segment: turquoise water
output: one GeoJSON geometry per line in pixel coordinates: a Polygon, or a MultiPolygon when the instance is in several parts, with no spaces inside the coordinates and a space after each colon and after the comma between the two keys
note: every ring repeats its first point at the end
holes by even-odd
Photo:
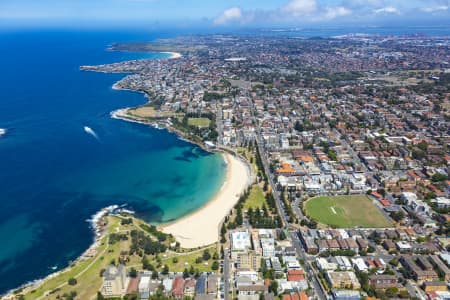
{"type": "Polygon", "coordinates": [[[131,40],[150,40],[161,36],[144,34],[99,32],[6,32],[0,33],[0,128],[7,128],[7,134],[0,138],[0,235],[4,241],[0,250],[0,294],[24,283],[44,276],[54,271],[51,267],[64,268],[92,243],[93,235],[86,220],[103,207],[115,204],[125,204],[148,222],[166,222],[180,217],[204,205],[222,185],[226,168],[221,155],[208,153],[166,131],[110,118],[110,112],[119,108],[142,104],[145,100],[142,94],[125,91],[113,91],[111,85],[125,75],[84,72],[79,71],[79,65],[104,63],[143,58],[164,58],[164,54],[124,53],[104,51],[110,43],[131,40]],[[98,139],[84,131],[84,125],[94,129],[98,139]]]}

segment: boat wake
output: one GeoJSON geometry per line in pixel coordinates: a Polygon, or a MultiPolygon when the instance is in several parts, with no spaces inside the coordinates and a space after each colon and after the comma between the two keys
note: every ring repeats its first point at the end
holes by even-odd
{"type": "Polygon", "coordinates": [[[99,138],[95,131],[91,128],[87,126],[84,126],[84,131],[92,136],[96,139],[99,140],[99,138]]]}

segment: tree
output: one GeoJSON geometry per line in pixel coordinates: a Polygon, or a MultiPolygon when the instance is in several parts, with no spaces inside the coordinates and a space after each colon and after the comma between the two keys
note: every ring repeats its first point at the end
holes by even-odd
{"type": "Polygon", "coordinates": [[[187,268],[185,268],[183,272],[183,278],[185,279],[189,277],[190,277],[190,276],[189,272],[187,268]]]}
{"type": "Polygon", "coordinates": [[[401,211],[397,211],[399,212],[392,212],[390,215],[390,216],[394,221],[399,222],[405,217],[404,213],[401,211]]]}
{"type": "Polygon", "coordinates": [[[202,263],[203,259],[202,257],[197,257],[195,261],[196,264],[198,264],[202,263]]]}
{"type": "Polygon", "coordinates": [[[428,145],[426,141],[422,141],[418,144],[417,143],[417,147],[421,150],[424,151],[428,151],[427,150],[428,145]]]}
{"type": "Polygon", "coordinates": [[[432,176],[432,181],[435,182],[441,182],[447,180],[447,175],[439,173],[437,173],[432,176]]]}
{"type": "Polygon", "coordinates": [[[77,284],[77,280],[76,279],[72,277],[72,278],[69,279],[68,282],[69,285],[73,285],[72,286],[77,284]]]}
{"type": "Polygon", "coordinates": [[[386,296],[390,298],[392,298],[396,296],[398,292],[398,288],[394,287],[389,287],[391,288],[386,289],[386,296]]]}
{"type": "Polygon", "coordinates": [[[158,279],[159,275],[157,271],[155,269],[152,273],[152,277],[151,275],[152,279],[158,279]]]}
{"type": "Polygon", "coordinates": [[[208,260],[212,257],[211,256],[208,249],[204,250],[204,251],[202,256],[203,260],[208,260]]]}
{"type": "Polygon", "coordinates": [[[162,272],[163,275],[167,275],[169,273],[169,269],[168,265],[164,265],[162,272]]]}
{"type": "Polygon", "coordinates": [[[173,257],[172,261],[174,264],[178,263],[178,258],[177,257],[173,257]]]}
{"type": "Polygon", "coordinates": [[[214,261],[211,268],[213,269],[211,270],[218,270],[219,269],[219,265],[218,261],[214,261]]]}
{"type": "Polygon", "coordinates": [[[104,300],[105,299],[103,295],[102,296],[101,292],[98,291],[97,294],[97,300],[104,300]]]}
{"type": "Polygon", "coordinates": [[[269,287],[269,292],[273,292],[275,296],[276,295],[278,294],[278,282],[276,280],[272,280],[269,287]]]}
{"type": "Polygon", "coordinates": [[[386,192],[385,189],[381,188],[376,190],[378,191],[377,192],[383,196],[384,198],[386,196],[386,192]]]}
{"type": "Polygon", "coordinates": [[[129,272],[129,276],[132,278],[136,278],[137,276],[137,271],[136,269],[132,267],[129,272]]]}
{"type": "Polygon", "coordinates": [[[154,270],[154,266],[151,264],[146,256],[144,256],[142,260],[143,269],[146,270],[154,271],[152,270],[154,270]]]}

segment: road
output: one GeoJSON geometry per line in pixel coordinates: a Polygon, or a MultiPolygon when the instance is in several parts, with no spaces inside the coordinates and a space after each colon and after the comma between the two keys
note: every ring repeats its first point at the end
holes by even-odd
{"type": "Polygon", "coordinates": [[[318,299],[324,300],[328,299],[325,291],[319,280],[316,272],[312,265],[312,259],[308,257],[304,251],[299,238],[296,232],[290,232],[290,235],[293,245],[296,250],[297,256],[301,258],[305,263],[305,269],[307,273],[314,291],[318,299]]]}
{"type": "Polygon", "coordinates": [[[229,294],[230,288],[229,283],[230,285],[230,268],[229,251],[225,249],[224,254],[223,272],[224,286],[224,298],[225,300],[229,300],[230,299],[229,294]]]}
{"type": "Polygon", "coordinates": [[[254,112],[254,104],[250,100],[250,108],[254,124],[255,124],[258,150],[260,154],[262,163],[264,168],[264,171],[267,176],[270,186],[272,187],[271,192],[274,197],[278,212],[281,218],[283,227],[288,227],[289,225],[283,208],[282,207],[280,198],[278,193],[276,192],[273,175],[271,174],[268,162],[267,155],[265,150],[259,125],[254,112]]]}
{"type": "Polygon", "coordinates": [[[262,163],[270,185],[272,187],[271,191],[274,198],[277,209],[282,221],[282,227],[289,229],[294,230],[294,233],[290,233],[293,245],[296,250],[298,257],[302,258],[305,262],[310,281],[318,298],[322,300],[326,300],[327,298],[314,270],[311,265],[311,262],[306,255],[298,237],[295,231],[296,229],[288,222],[279,194],[275,189],[274,178],[270,171],[267,155],[264,145],[264,141],[262,140],[262,136],[259,125],[254,112],[254,104],[250,100],[250,107],[251,113],[256,130],[257,145],[261,158],[262,163]]]}
{"type": "Polygon", "coordinates": [[[222,110],[221,105],[217,100],[215,105],[216,107],[216,129],[218,133],[217,143],[219,146],[223,145],[223,114],[222,110]]]}

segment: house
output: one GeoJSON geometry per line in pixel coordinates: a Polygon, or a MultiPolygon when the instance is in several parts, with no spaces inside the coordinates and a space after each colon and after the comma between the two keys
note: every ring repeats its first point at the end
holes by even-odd
{"type": "Polygon", "coordinates": [[[326,271],[326,277],[332,288],[339,289],[358,289],[361,287],[359,282],[354,272],[349,271],[341,272],[328,271],[327,273],[326,271]]]}
{"type": "Polygon", "coordinates": [[[333,288],[332,293],[333,300],[357,300],[361,299],[361,296],[359,291],[353,290],[346,290],[334,289],[333,288]]]}
{"type": "Polygon", "coordinates": [[[117,266],[117,267],[113,265],[109,265],[105,270],[103,274],[103,282],[101,290],[102,295],[109,297],[121,297],[125,294],[128,284],[128,280],[126,274],[126,270],[125,266],[121,265],[117,266]]]}
{"type": "Polygon", "coordinates": [[[290,281],[300,281],[305,280],[304,270],[290,270],[288,271],[287,280],[290,281]]]}
{"type": "Polygon", "coordinates": [[[328,251],[329,249],[328,245],[327,240],[318,240],[318,248],[319,252],[321,252],[328,251]]]}
{"type": "Polygon", "coordinates": [[[360,251],[367,251],[369,245],[367,241],[367,240],[361,238],[357,238],[356,241],[360,249],[360,251]]]}
{"type": "Polygon", "coordinates": [[[172,289],[173,283],[173,279],[169,278],[165,278],[164,280],[163,278],[162,284],[166,295],[170,295],[172,289]]]}
{"type": "Polygon", "coordinates": [[[431,263],[434,267],[436,269],[444,276],[444,280],[449,281],[450,281],[450,270],[447,266],[438,256],[434,255],[432,255],[428,256],[428,258],[431,263]]]}
{"type": "Polygon", "coordinates": [[[181,277],[176,277],[173,282],[173,284],[171,292],[172,296],[177,299],[182,299],[184,294],[184,284],[185,280],[181,277]]]}
{"type": "Polygon", "coordinates": [[[209,294],[216,295],[218,290],[218,283],[220,279],[220,277],[216,275],[210,275],[209,277],[208,275],[207,286],[207,293],[209,294]]]}
{"type": "Polygon", "coordinates": [[[237,266],[238,269],[242,269],[257,270],[261,267],[261,260],[262,256],[255,251],[254,250],[250,250],[245,253],[242,253],[238,255],[237,266]]]}
{"type": "Polygon", "coordinates": [[[294,293],[286,294],[282,295],[282,300],[308,300],[308,297],[306,293],[304,292],[297,292],[299,293],[294,293]]]}
{"type": "Polygon", "coordinates": [[[194,278],[187,278],[184,283],[184,296],[193,297],[195,293],[196,281],[194,278]]]}
{"type": "Polygon", "coordinates": [[[268,286],[267,286],[262,283],[256,283],[258,284],[254,284],[245,286],[240,286],[238,289],[238,295],[250,295],[263,294],[268,292],[268,286]]]}
{"type": "Polygon", "coordinates": [[[429,292],[434,291],[432,292],[441,291],[447,291],[447,283],[442,281],[431,281],[427,282],[424,282],[423,287],[424,291],[428,293],[429,292]]]}
{"type": "Polygon", "coordinates": [[[140,298],[141,299],[148,299],[150,295],[150,292],[149,288],[151,277],[149,276],[142,276],[139,282],[138,290],[140,298]]]}
{"type": "Polygon", "coordinates": [[[373,275],[369,276],[369,285],[373,286],[376,289],[384,289],[398,287],[398,278],[394,275],[386,275],[382,274],[384,275],[373,275]]]}
{"type": "Polygon", "coordinates": [[[400,241],[396,243],[397,250],[398,249],[401,253],[405,253],[410,252],[412,251],[412,247],[409,242],[404,241],[400,241]]]}
{"type": "Polygon", "coordinates": [[[135,294],[139,292],[139,288],[140,278],[138,277],[134,278],[130,278],[128,286],[126,291],[126,295],[128,295],[135,294]]]}
{"type": "Polygon", "coordinates": [[[420,284],[427,281],[437,281],[439,278],[437,273],[432,269],[426,268],[424,269],[417,264],[416,263],[413,257],[409,255],[404,255],[400,257],[400,262],[404,268],[408,271],[415,280],[420,284]]]}
{"type": "Polygon", "coordinates": [[[197,279],[195,288],[196,292],[197,295],[202,294],[206,294],[207,277],[204,275],[202,275],[197,279]]]}
{"type": "MultiPolygon", "coordinates": [[[[302,241],[306,251],[310,254],[316,254],[320,251],[324,251],[318,247],[314,241],[314,239],[310,237],[306,237],[302,238],[302,241]]],[[[327,243],[324,241],[323,241],[323,242],[327,243]]]]}
{"type": "Polygon", "coordinates": [[[389,252],[392,252],[397,250],[395,243],[391,240],[387,239],[388,240],[384,240],[382,244],[383,248],[389,252]]]}
{"type": "Polygon", "coordinates": [[[360,252],[359,251],[359,247],[356,241],[352,238],[346,238],[345,241],[347,243],[348,249],[354,251],[356,253],[360,252]]]}
{"type": "Polygon", "coordinates": [[[431,204],[432,203],[437,207],[441,209],[445,209],[450,207],[450,199],[448,198],[442,197],[438,197],[435,199],[431,200],[431,204]]]}
{"type": "Polygon", "coordinates": [[[331,262],[327,261],[327,259],[321,257],[317,257],[315,261],[315,262],[317,266],[320,271],[335,271],[338,267],[336,263],[331,262]]]}
{"type": "Polygon", "coordinates": [[[332,240],[326,240],[328,247],[329,251],[335,251],[340,250],[340,247],[338,241],[334,239],[330,239],[332,240]]]}
{"type": "Polygon", "coordinates": [[[359,258],[355,258],[351,259],[354,267],[355,269],[356,270],[360,272],[367,272],[368,270],[368,268],[364,261],[360,256],[359,258]]]}

